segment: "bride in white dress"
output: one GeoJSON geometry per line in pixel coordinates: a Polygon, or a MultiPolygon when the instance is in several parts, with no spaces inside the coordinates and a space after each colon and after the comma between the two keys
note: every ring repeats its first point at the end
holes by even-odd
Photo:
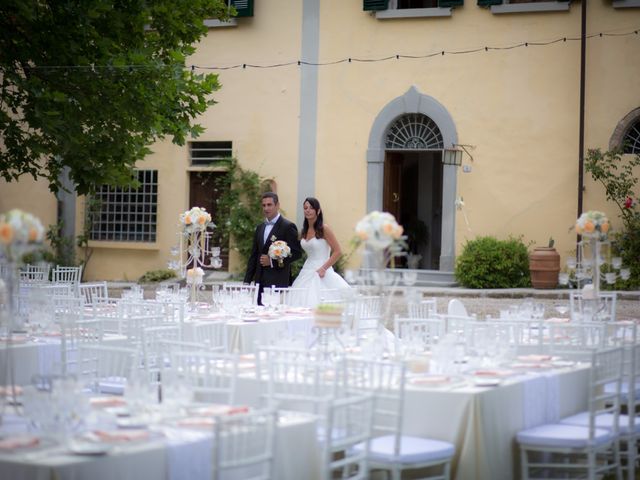
{"type": "Polygon", "coordinates": [[[303,203],[304,215],[305,219],[301,233],[301,247],[307,253],[307,258],[298,276],[291,287],[305,290],[295,294],[295,303],[300,306],[314,307],[323,300],[336,300],[342,298],[338,290],[351,288],[348,284],[332,267],[340,257],[341,253],[340,245],[331,229],[323,223],[323,216],[319,201],[312,197],[307,197],[303,203]]]}

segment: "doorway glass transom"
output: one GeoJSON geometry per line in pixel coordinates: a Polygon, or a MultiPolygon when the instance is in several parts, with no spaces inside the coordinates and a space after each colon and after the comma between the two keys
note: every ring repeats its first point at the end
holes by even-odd
{"type": "Polygon", "coordinates": [[[387,131],[385,143],[386,149],[399,150],[442,150],[444,146],[443,138],[439,128],[433,120],[424,114],[416,113],[412,113],[399,116],[389,127],[387,131]]]}

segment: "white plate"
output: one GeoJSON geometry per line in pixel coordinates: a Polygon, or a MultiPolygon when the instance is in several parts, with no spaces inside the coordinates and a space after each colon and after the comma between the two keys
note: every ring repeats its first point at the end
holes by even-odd
{"type": "Polygon", "coordinates": [[[477,386],[486,387],[493,386],[497,386],[501,384],[501,379],[497,378],[475,378],[473,383],[477,386]]]}
{"type": "Polygon", "coordinates": [[[102,443],[98,443],[80,442],[72,441],[69,445],[69,449],[73,454],[80,455],[103,455],[108,453],[112,448],[112,446],[107,444],[102,443]]]}
{"type": "Polygon", "coordinates": [[[143,429],[148,426],[148,422],[141,418],[129,417],[117,418],[116,424],[118,428],[127,429],[143,429]]]}

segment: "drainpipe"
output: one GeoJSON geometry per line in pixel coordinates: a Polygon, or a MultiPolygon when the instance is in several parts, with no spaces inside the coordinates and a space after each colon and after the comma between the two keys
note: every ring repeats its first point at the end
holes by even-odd
{"type": "MultiPolygon", "coordinates": [[[[586,27],[587,5],[587,0],[581,0],[581,52],[580,79],[579,134],[579,167],[578,190],[578,217],[582,214],[583,210],[584,171],[584,135],[585,113],[585,77],[586,55],[586,27]]],[[[581,237],[578,234],[578,242],[581,237]]]]}

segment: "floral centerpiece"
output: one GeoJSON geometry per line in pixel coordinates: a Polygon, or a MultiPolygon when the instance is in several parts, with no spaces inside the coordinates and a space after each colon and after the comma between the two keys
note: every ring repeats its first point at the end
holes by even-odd
{"type": "Polygon", "coordinates": [[[589,211],[582,214],[577,220],[575,226],[576,232],[581,235],[590,238],[605,238],[610,229],[610,222],[604,213],[599,211],[589,211]]]}
{"type": "Polygon", "coordinates": [[[290,256],[291,252],[290,248],[286,242],[281,240],[275,240],[269,247],[268,251],[268,255],[272,260],[276,260],[279,267],[283,267],[284,263],[284,259],[290,256]]]}
{"type": "Polygon", "coordinates": [[[360,220],[356,225],[355,229],[358,240],[374,250],[383,250],[402,240],[403,236],[403,227],[397,223],[395,217],[391,214],[386,212],[372,211],[360,220]]]}
{"type": "Polygon", "coordinates": [[[202,284],[202,282],[204,275],[204,271],[201,267],[192,268],[187,270],[186,279],[186,283],[191,285],[192,284],[198,285],[202,284]]]}
{"type": "Polygon", "coordinates": [[[0,215],[0,255],[10,262],[19,262],[24,254],[34,250],[42,244],[44,237],[44,227],[38,218],[31,214],[17,209],[15,209],[0,215]]]}
{"type": "Polygon", "coordinates": [[[204,231],[208,226],[212,224],[212,218],[205,208],[199,207],[194,207],[180,215],[180,222],[182,225],[184,231],[189,233],[199,231],[204,231]]]}

